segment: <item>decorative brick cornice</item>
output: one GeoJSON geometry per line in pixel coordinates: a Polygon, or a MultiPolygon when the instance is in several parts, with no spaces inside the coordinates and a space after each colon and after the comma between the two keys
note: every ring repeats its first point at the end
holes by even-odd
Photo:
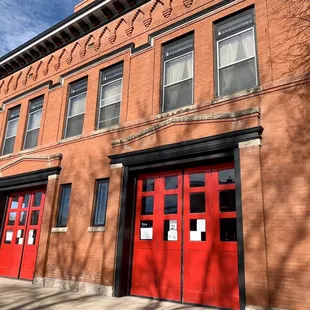
{"type": "Polygon", "coordinates": [[[122,145],[142,137],[143,136],[153,133],[171,124],[178,123],[188,122],[211,121],[216,121],[226,119],[233,119],[245,116],[256,114],[260,115],[260,109],[257,107],[244,110],[233,112],[214,114],[196,115],[186,116],[172,117],[138,132],[138,133],[130,135],[128,137],[121,139],[111,141],[112,146],[122,145]]]}
{"type": "MultiPolygon", "coordinates": [[[[118,38],[122,37],[120,31],[124,31],[127,37],[132,35],[135,31],[136,27],[136,23],[143,23],[144,27],[150,27],[154,21],[155,16],[158,23],[160,14],[154,14],[155,10],[160,10],[162,14],[163,22],[172,17],[174,8],[181,5],[190,10],[195,10],[195,0],[158,0],[148,2],[132,11],[116,19],[92,32],[88,37],[83,37],[59,50],[39,60],[23,70],[5,78],[4,80],[0,81],[0,95],[7,95],[11,92],[21,90],[21,86],[26,87],[30,79],[34,81],[43,80],[52,72],[63,70],[62,66],[75,65],[83,58],[85,58],[91,49],[87,48],[90,42],[94,42],[94,51],[98,53],[102,52],[102,48],[108,49],[110,45],[116,43],[120,44],[123,42],[117,42],[118,38]],[[30,71],[32,74],[30,77],[30,71]]],[[[217,11],[244,1],[245,0],[228,0],[221,3],[212,4],[207,4],[205,9],[193,15],[193,20],[200,19],[212,12],[217,11]]],[[[143,45],[148,46],[152,36],[149,34],[148,43],[143,45]]],[[[134,46],[134,42],[127,45],[134,46]]],[[[186,17],[186,23],[188,23],[188,17],[186,17]]],[[[176,22],[181,25],[182,21],[176,22]]],[[[138,46],[137,50],[142,50],[138,46]]]]}

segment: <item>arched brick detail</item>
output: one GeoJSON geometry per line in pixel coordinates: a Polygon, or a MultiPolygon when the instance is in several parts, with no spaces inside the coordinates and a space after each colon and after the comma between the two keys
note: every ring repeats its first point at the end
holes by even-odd
{"type": "Polygon", "coordinates": [[[17,89],[20,78],[23,72],[21,71],[20,71],[13,86],[13,90],[15,91],[17,89]]]}
{"type": "Polygon", "coordinates": [[[61,60],[65,53],[66,53],[68,54],[66,49],[63,49],[61,53],[58,58],[57,62],[54,67],[55,67],[56,72],[60,67],[61,60]]]}
{"type": "Polygon", "coordinates": [[[104,28],[101,32],[96,43],[95,44],[95,51],[98,51],[101,45],[101,42],[102,38],[107,31],[111,32],[110,31],[108,27],[104,27],[104,28]]]}
{"type": "Polygon", "coordinates": [[[90,42],[93,38],[94,41],[95,39],[93,35],[90,35],[82,46],[81,48],[80,55],[82,58],[85,57],[87,49],[88,44],[90,44],[90,42]]]}
{"type": "Polygon", "coordinates": [[[186,8],[190,8],[192,5],[194,1],[195,0],[183,0],[183,3],[186,8]]]}
{"type": "Polygon", "coordinates": [[[68,65],[71,64],[71,63],[73,59],[73,54],[77,47],[79,46],[81,47],[80,43],[78,42],[76,42],[73,46],[73,47],[70,52],[69,55],[69,56],[66,60],[66,61],[68,65]]]}
{"type": "Polygon", "coordinates": [[[112,45],[116,40],[117,34],[117,31],[121,25],[121,24],[125,23],[126,24],[128,23],[123,19],[125,18],[121,18],[116,25],[116,26],[114,30],[114,34],[110,37],[109,36],[109,41],[112,45]]]}
{"type": "Polygon", "coordinates": [[[43,64],[43,60],[42,62],[41,60],[37,67],[33,76],[33,80],[36,81],[38,76],[39,71],[43,64]]]}
{"type": "Polygon", "coordinates": [[[147,18],[143,21],[145,27],[149,27],[151,25],[152,21],[152,14],[158,5],[158,4],[162,4],[160,5],[164,6],[164,3],[160,0],[156,0],[150,9],[150,11],[147,18]]]}
{"type": "Polygon", "coordinates": [[[171,15],[172,9],[172,4],[173,0],[166,0],[165,3],[165,8],[162,12],[163,16],[166,18],[167,18],[171,15]]]}
{"type": "Polygon", "coordinates": [[[4,79],[1,83],[0,81],[0,93],[1,95],[1,91],[4,84],[4,79]]]}
{"type": "Polygon", "coordinates": [[[47,63],[46,67],[43,71],[43,75],[46,76],[48,74],[49,68],[50,65],[53,59],[55,59],[55,57],[53,54],[49,59],[47,63]]]}
{"type": "Polygon", "coordinates": [[[23,85],[25,86],[27,83],[29,76],[29,75],[33,69],[31,65],[27,72],[25,76],[25,78],[22,82],[23,85]]]}
{"type": "Polygon", "coordinates": [[[6,95],[9,91],[10,85],[11,84],[13,79],[13,75],[12,75],[9,80],[5,89],[4,92],[6,95]]]}
{"type": "Polygon", "coordinates": [[[130,27],[126,29],[126,33],[129,37],[131,35],[134,29],[134,23],[140,14],[142,15],[146,14],[140,9],[138,9],[133,17],[130,22],[129,26],[130,27]]]}

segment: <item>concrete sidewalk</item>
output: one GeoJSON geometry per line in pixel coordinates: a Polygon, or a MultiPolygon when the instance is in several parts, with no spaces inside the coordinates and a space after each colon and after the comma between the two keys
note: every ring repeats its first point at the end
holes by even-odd
{"type": "Polygon", "coordinates": [[[196,307],[189,305],[185,305],[169,302],[159,301],[141,298],[132,297],[114,298],[83,294],[78,292],[67,291],[63,291],[55,289],[34,287],[31,282],[4,278],[0,278],[0,310],[9,310],[32,309],[40,310],[55,309],[59,310],[80,309],[90,310],[99,309],[109,310],[114,309],[127,310],[143,310],[141,309],[150,310],[179,310],[183,309],[206,310],[204,307],[196,307]]]}

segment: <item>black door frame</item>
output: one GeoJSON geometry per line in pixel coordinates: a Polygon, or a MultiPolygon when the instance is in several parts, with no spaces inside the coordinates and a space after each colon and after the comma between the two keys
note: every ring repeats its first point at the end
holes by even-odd
{"type": "Polygon", "coordinates": [[[243,130],[235,131],[204,138],[137,151],[108,156],[111,160],[110,164],[123,164],[123,174],[120,212],[117,242],[116,265],[114,277],[114,297],[128,296],[130,292],[131,274],[131,269],[133,249],[133,236],[135,212],[135,200],[137,175],[141,172],[147,170],[180,165],[193,164],[199,164],[212,161],[227,160],[233,161],[235,166],[236,200],[237,235],[238,251],[238,269],[239,287],[240,309],[244,310],[246,303],[245,286],[244,263],[243,227],[242,218],[242,208],[239,143],[255,139],[261,139],[263,128],[260,126],[243,130]]]}

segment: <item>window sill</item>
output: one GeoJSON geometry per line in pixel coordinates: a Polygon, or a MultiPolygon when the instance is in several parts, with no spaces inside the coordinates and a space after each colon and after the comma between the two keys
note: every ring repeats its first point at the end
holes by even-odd
{"type": "Polygon", "coordinates": [[[67,227],[53,227],[51,231],[53,233],[66,233],[68,231],[67,227]]]}
{"type": "Polygon", "coordinates": [[[258,86],[245,90],[240,91],[229,95],[223,96],[218,97],[212,100],[211,103],[211,104],[215,104],[230,100],[235,99],[240,97],[249,95],[257,93],[262,90],[262,88],[261,86],[258,86]]]}
{"type": "Polygon", "coordinates": [[[88,232],[101,232],[105,231],[105,227],[103,226],[99,226],[97,227],[88,227],[88,232]]]}

